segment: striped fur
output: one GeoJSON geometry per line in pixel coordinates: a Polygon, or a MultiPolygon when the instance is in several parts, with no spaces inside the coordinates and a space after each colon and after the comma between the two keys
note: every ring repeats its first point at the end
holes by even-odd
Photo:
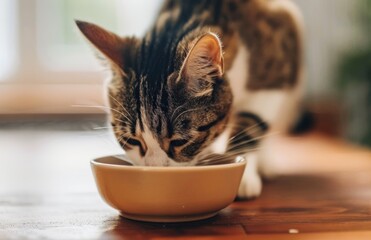
{"type": "Polygon", "coordinates": [[[143,38],[120,38],[119,58],[114,46],[110,47],[118,38],[110,33],[90,34],[97,32],[97,26],[80,22],[79,27],[84,34],[103,54],[111,64],[113,76],[108,88],[112,125],[118,140],[137,165],[189,165],[194,163],[208,152],[213,143],[228,130],[229,138],[238,133],[243,136],[231,142],[230,146],[224,149],[231,151],[242,148],[251,147],[242,143],[260,136],[268,130],[268,126],[254,113],[236,103],[233,99],[246,99],[242,96],[249,91],[267,90],[294,89],[297,84],[301,62],[300,39],[297,23],[290,13],[274,6],[276,0],[166,0],[155,22],[143,38]],[[238,52],[242,47],[248,50],[248,58],[243,58],[243,71],[249,72],[238,87],[230,84],[229,71],[233,69],[238,52]],[[241,133],[256,124],[258,131],[241,133]],[[232,129],[227,126],[234,125],[239,126],[232,129]],[[107,46],[103,44],[108,41],[107,46]]]}

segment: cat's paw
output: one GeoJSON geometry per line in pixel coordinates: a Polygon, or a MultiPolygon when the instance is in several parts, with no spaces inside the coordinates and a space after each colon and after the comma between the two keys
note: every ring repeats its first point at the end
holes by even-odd
{"type": "Polygon", "coordinates": [[[249,199],[257,197],[261,194],[262,188],[262,181],[260,177],[257,173],[253,172],[245,172],[245,173],[239,187],[238,194],[238,198],[243,199],[249,199]]]}

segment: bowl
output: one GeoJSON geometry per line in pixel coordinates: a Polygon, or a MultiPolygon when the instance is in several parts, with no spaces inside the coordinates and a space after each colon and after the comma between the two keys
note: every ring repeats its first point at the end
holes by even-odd
{"type": "Polygon", "coordinates": [[[106,203],[119,211],[121,216],[134,220],[154,222],[184,222],[205,219],[213,216],[233,202],[236,196],[246,163],[243,158],[237,158],[229,163],[217,165],[183,167],[164,167],[142,166],[134,166],[118,157],[112,156],[99,158],[91,161],[91,166],[99,193],[106,203]]]}

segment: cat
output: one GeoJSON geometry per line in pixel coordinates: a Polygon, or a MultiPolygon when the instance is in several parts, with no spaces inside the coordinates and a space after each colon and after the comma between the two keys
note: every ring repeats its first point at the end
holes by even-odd
{"type": "Polygon", "coordinates": [[[302,84],[302,35],[301,18],[298,10],[290,0],[165,0],[154,24],[143,38],[133,37],[121,37],[94,24],[81,21],[76,21],[78,27],[91,44],[96,48],[106,61],[112,74],[107,89],[107,98],[109,103],[112,128],[118,141],[129,157],[136,165],[157,166],[183,166],[196,165],[216,154],[227,157],[239,155],[247,157],[248,163],[238,193],[241,198],[257,197],[262,191],[262,181],[259,172],[266,175],[274,175],[274,167],[270,166],[265,146],[264,136],[275,131],[285,132],[291,127],[298,115],[302,84]]]}

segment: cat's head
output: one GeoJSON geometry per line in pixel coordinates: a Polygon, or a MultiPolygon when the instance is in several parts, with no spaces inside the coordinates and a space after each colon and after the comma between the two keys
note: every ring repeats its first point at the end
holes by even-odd
{"type": "Polygon", "coordinates": [[[223,60],[221,43],[217,35],[206,31],[195,32],[176,40],[149,34],[142,39],[130,38],[122,38],[93,24],[82,22],[77,22],[78,27],[87,38],[100,52],[109,64],[112,74],[107,93],[111,110],[111,121],[114,132],[119,142],[133,162],[139,165],[161,166],[178,165],[192,165],[198,159],[224,130],[229,117],[232,100],[232,93],[229,85],[223,76],[223,60]]]}

